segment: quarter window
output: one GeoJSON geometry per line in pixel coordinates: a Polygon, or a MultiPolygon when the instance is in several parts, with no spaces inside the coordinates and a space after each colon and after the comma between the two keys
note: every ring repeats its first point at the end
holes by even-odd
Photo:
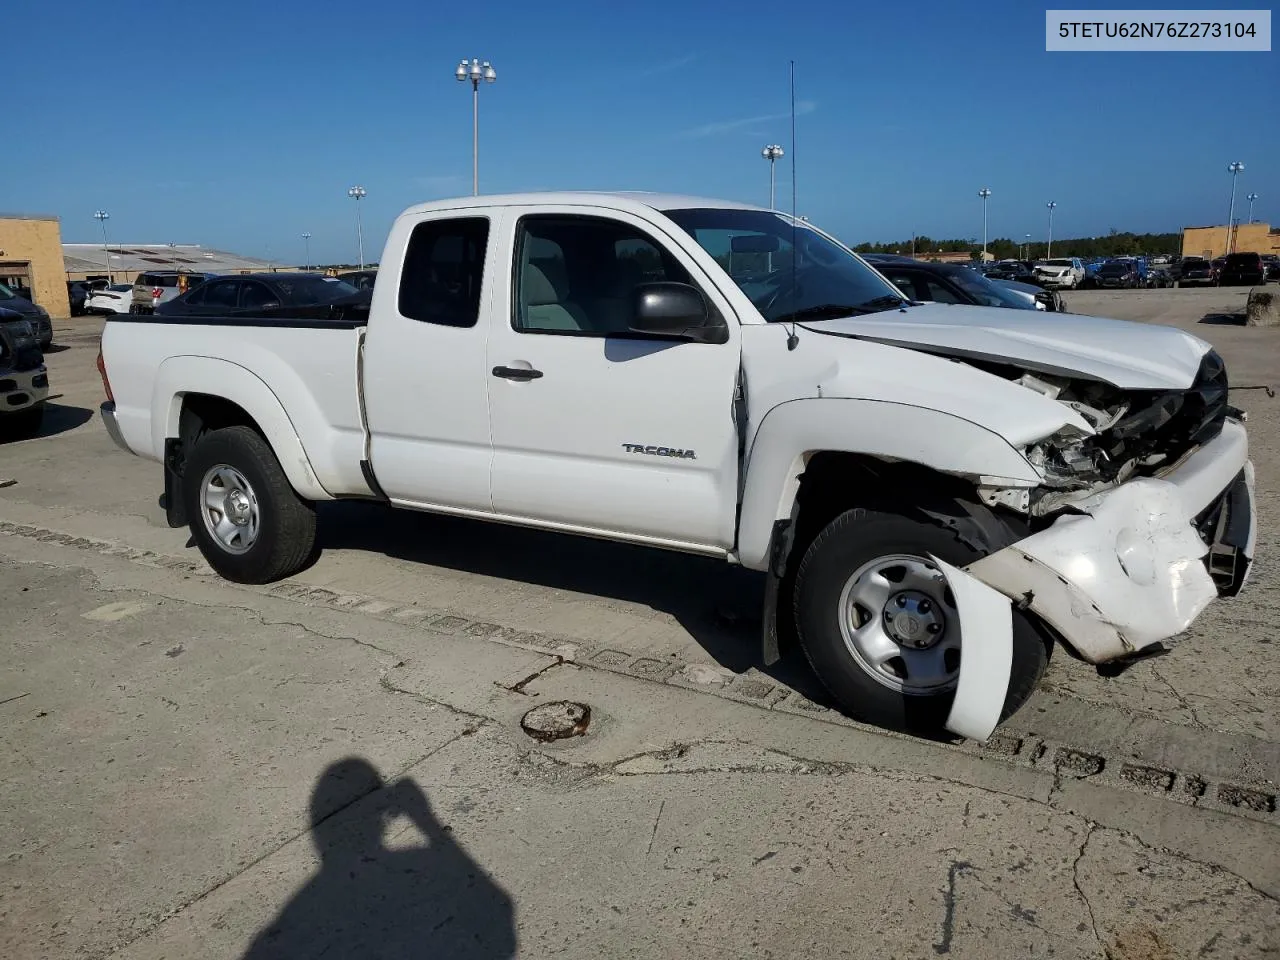
{"type": "Polygon", "coordinates": [[[414,228],[407,247],[398,296],[400,313],[406,317],[424,322],[457,327],[473,327],[478,323],[485,257],[490,224],[488,218],[476,217],[423,222],[414,228]]]}
{"type": "Polygon", "coordinates": [[[211,307],[229,309],[236,309],[238,292],[240,281],[236,280],[225,280],[209,283],[205,298],[205,304],[211,307]]]}

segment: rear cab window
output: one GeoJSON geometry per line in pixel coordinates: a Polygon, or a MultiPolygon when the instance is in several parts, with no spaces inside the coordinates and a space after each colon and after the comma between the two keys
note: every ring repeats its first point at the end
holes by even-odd
{"type": "Polygon", "coordinates": [[[414,226],[407,245],[398,293],[398,309],[403,316],[426,323],[465,328],[474,327],[478,323],[485,260],[491,223],[487,217],[461,217],[426,221],[414,226]]]}

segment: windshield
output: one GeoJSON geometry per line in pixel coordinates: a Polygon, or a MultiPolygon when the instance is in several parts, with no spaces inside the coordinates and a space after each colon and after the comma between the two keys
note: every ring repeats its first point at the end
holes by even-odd
{"type": "Polygon", "coordinates": [[[1109,263],[1100,268],[1100,273],[1115,274],[1121,274],[1129,272],[1130,268],[1128,265],[1121,263],[1109,263]]]}
{"type": "Polygon", "coordinates": [[[0,300],[7,300],[12,299],[16,296],[12,290],[4,284],[0,282],[0,300]]]}
{"type": "Polygon", "coordinates": [[[769,323],[803,318],[816,320],[895,309],[909,302],[885,278],[843,247],[803,223],[769,211],[714,208],[663,211],[719,263],[769,323]]]}
{"type": "Polygon", "coordinates": [[[964,269],[959,269],[950,274],[950,279],[982,305],[1000,307],[1008,307],[1024,309],[1034,304],[1028,298],[1017,294],[1010,289],[994,283],[975,271],[964,269]]]}
{"type": "Polygon", "coordinates": [[[1045,261],[1045,265],[1054,266],[1069,267],[1073,266],[1073,262],[1068,259],[1052,259],[1045,261]]]}
{"type": "Polygon", "coordinates": [[[313,277],[300,277],[274,280],[291,303],[299,304],[310,304],[329,303],[360,292],[357,288],[346,282],[335,278],[313,277]]]}

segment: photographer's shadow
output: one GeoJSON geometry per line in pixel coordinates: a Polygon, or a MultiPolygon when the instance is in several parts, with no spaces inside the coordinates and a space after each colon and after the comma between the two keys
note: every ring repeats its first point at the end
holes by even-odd
{"type": "Polygon", "coordinates": [[[321,869],[256,936],[243,960],[302,960],[308,958],[401,960],[443,958],[498,960],[516,955],[514,907],[508,895],[478,866],[437,821],[421,788],[408,778],[387,785],[367,761],[353,757],[332,764],[320,777],[312,796],[313,837],[322,859],[321,869]],[[405,815],[425,837],[427,844],[392,850],[384,844],[384,830],[391,819],[405,815]]]}

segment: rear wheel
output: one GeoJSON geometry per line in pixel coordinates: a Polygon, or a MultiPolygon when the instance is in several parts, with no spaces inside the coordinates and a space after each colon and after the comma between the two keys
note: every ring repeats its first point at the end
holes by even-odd
{"type": "Polygon", "coordinates": [[[193,537],[210,566],[226,579],[243,583],[266,583],[292,575],[305,565],[315,545],[316,519],[313,506],[296,495],[269,445],[256,431],[244,425],[211,431],[197,440],[183,467],[185,505],[193,537]]]}
{"type": "MultiPolygon", "coordinates": [[[[794,591],[795,617],[800,644],[815,672],[843,709],[854,717],[884,727],[928,734],[942,734],[958,682],[965,630],[981,629],[964,623],[935,557],[960,568],[1017,539],[992,513],[967,504],[944,524],[922,514],[870,509],[851,509],[830,522],[810,543],[797,570],[794,591]]],[[[1047,667],[1052,641],[1019,611],[1013,610],[1013,666],[1001,718],[1006,719],[1027,700],[1047,667]]]]}

